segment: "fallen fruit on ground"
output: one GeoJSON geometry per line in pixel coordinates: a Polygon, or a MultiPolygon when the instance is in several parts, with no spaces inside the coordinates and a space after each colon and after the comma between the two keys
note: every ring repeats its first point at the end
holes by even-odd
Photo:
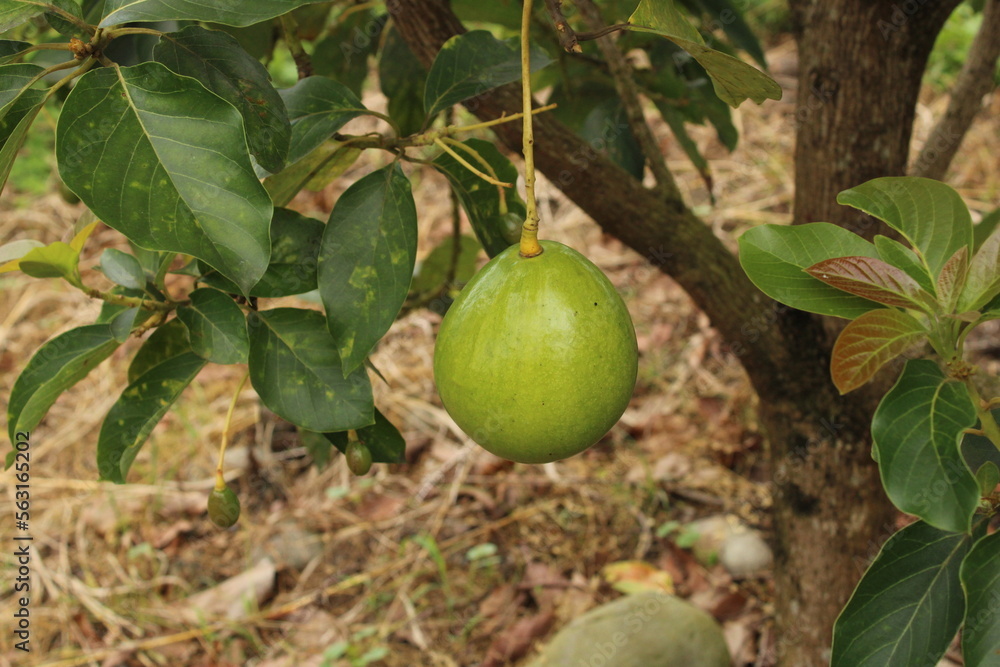
{"type": "Polygon", "coordinates": [[[585,450],[607,433],[626,409],[636,383],[637,345],[631,318],[615,288],[595,265],[573,249],[554,241],[541,241],[543,252],[534,258],[522,258],[516,245],[497,255],[468,283],[443,319],[435,349],[434,374],[442,402],[456,423],[478,444],[502,458],[525,463],[543,463],[566,458],[585,450]]]}
{"type": "Polygon", "coordinates": [[[240,513],[240,502],[238,496],[227,486],[221,489],[215,488],[211,493],[208,500],[208,514],[210,519],[218,526],[224,528],[228,528],[235,524],[239,517],[240,513]]]}

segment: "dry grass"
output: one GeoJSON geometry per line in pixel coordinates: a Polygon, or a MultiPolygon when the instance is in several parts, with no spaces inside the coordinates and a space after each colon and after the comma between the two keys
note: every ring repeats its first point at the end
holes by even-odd
{"type": "MultiPolygon", "coordinates": [[[[10,632],[0,632],[0,665],[349,665],[322,654],[344,641],[354,665],[367,653],[377,665],[501,665],[503,651],[519,653],[581,611],[615,595],[600,573],[609,562],[639,559],[671,574],[678,592],[694,597],[724,620],[729,638],[747,664],[769,665],[769,581],[732,582],[719,567],[703,567],[655,529],[668,521],[686,522],[705,514],[730,513],[766,530],[769,496],[761,465],[753,395],[740,368],[717,355],[720,338],[677,285],[599,229],[550,185],[541,183],[544,235],[586,251],[624,294],[636,324],[642,354],[639,383],[630,409],[604,442],[572,460],[542,467],[506,465],[471,444],[442,410],[429,371],[438,316],[418,310],[398,321],[373,358],[389,383],[376,382],[376,401],[407,437],[409,465],[379,466],[366,478],[351,477],[339,456],[326,470],[316,471],[285,425],[266,412],[248,388],[237,405],[227,470],[244,506],[237,528],[220,532],[203,513],[226,408],[243,371],[212,366],[201,374],[146,444],[125,487],[98,484],[94,452],[100,421],[123,387],[128,360],[140,342],[131,341],[59,400],[32,436],[32,654],[14,652],[10,632]],[[236,576],[235,589],[258,591],[233,607],[233,590],[214,587],[236,576]]],[[[712,161],[719,204],[711,208],[699,178],[665,134],[667,157],[690,200],[728,243],[746,226],[790,219],[794,95],[784,101],[740,109],[741,147],[731,155],[714,145],[709,131],[698,135],[712,161]]],[[[7,396],[20,368],[43,341],[59,332],[94,321],[99,306],[55,282],[0,275],[0,396],[7,396]]],[[[980,214],[1000,201],[999,98],[970,134],[949,179],[980,214]]],[[[51,195],[1,213],[0,243],[18,237],[66,239],[80,210],[51,195]]],[[[421,171],[415,188],[421,219],[421,257],[447,232],[450,216],[442,178],[421,171]]],[[[14,489],[10,472],[0,474],[0,541],[11,546],[14,489]]],[[[770,54],[779,81],[790,86],[795,54],[786,42],[770,54]]],[[[915,132],[917,147],[945,101],[928,97],[921,105],[915,132]]],[[[324,218],[338,191],[296,202],[306,211],[324,218]]],[[[88,245],[89,257],[121,239],[105,229],[88,245]]],[[[4,581],[12,581],[13,563],[7,547],[1,564],[4,581]]],[[[8,594],[0,603],[0,616],[9,620],[16,601],[8,594]]]]}

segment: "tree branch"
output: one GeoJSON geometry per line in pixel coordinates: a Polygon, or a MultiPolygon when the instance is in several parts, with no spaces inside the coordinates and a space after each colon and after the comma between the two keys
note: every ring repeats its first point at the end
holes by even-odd
{"type": "MultiPolygon", "coordinates": [[[[735,256],[680,199],[654,194],[619,166],[599,154],[593,147],[548,113],[536,116],[536,161],[540,170],[603,228],[646,257],[656,267],[676,279],[731,344],[759,388],[763,386],[779,387],[795,364],[791,359],[783,325],[769,326],[766,336],[754,328],[774,323],[775,304],[756,289],[743,272],[735,256]]],[[[466,30],[451,10],[448,0],[396,0],[388,5],[400,33],[420,61],[429,66],[445,41],[466,30]]],[[[464,103],[479,118],[495,118],[520,110],[520,86],[513,84],[490,91],[464,103]]],[[[513,150],[520,150],[521,130],[514,124],[504,124],[494,128],[501,140],[513,150]]],[[[801,337],[804,331],[788,329],[788,334],[801,337]]]]}
{"type": "Polygon", "coordinates": [[[951,98],[946,112],[938,121],[910,171],[913,175],[942,180],[972,123],[982,106],[982,100],[994,87],[993,79],[1000,53],[1000,0],[987,0],[983,10],[982,24],[972,44],[966,61],[951,91],[951,98]]]}
{"type": "MultiPolygon", "coordinates": [[[[681,200],[681,194],[661,152],[657,141],[645,119],[642,104],[634,78],[632,67],[611,36],[606,34],[597,39],[597,43],[608,64],[617,90],[621,99],[631,131],[637,140],[659,188],[668,199],[681,200]]],[[[604,24],[598,8],[592,0],[574,0],[585,20],[596,33],[604,24]]]]}

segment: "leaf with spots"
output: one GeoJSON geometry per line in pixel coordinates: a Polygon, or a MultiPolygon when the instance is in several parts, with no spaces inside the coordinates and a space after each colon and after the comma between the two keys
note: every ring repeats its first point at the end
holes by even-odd
{"type": "Polygon", "coordinates": [[[187,328],[192,350],[207,361],[220,364],[231,364],[246,363],[249,347],[245,316],[230,296],[212,288],[201,288],[189,293],[190,304],[177,310],[177,317],[187,328]]]}
{"type": "Polygon", "coordinates": [[[96,324],[73,329],[57,336],[43,344],[34,354],[14,384],[9,397],[8,408],[8,426],[11,442],[16,442],[15,433],[19,431],[30,431],[37,425],[60,394],[84,377],[119,346],[107,324],[96,324]]]}
{"type": "Polygon", "coordinates": [[[188,254],[201,259],[235,282],[245,294],[260,278],[267,266],[270,252],[269,225],[273,207],[251,164],[240,112],[191,78],[180,76],[159,63],[149,62],[132,67],[101,68],[83,75],[66,100],[58,121],[56,151],[62,181],[103,221],[143,248],[188,254]]]}
{"type": "MultiPolygon", "coordinates": [[[[406,299],[414,270],[417,245],[417,217],[410,184],[400,167],[394,163],[359,180],[341,195],[332,212],[323,237],[319,257],[318,279],[320,293],[326,310],[328,327],[343,360],[343,374],[348,375],[362,364],[378,341],[388,330],[406,299]]],[[[339,429],[312,429],[331,432],[339,429]]]]}
{"type": "Polygon", "coordinates": [[[283,168],[289,147],[291,128],[283,100],[271,84],[269,74],[262,64],[246,52],[235,38],[224,32],[191,25],[178,32],[163,35],[154,49],[154,58],[179,74],[197,79],[208,89],[234,106],[242,115],[250,151],[264,169],[275,174],[283,168]]]}
{"type": "Polygon", "coordinates": [[[323,432],[362,428],[373,423],[373,401],[370,380],[363,366],[345,377],[336,344],[328,331],[322,314],[312,310],[283,308],[268,311],[252,312],[248,317],[250,344],[249,366],[251,382],[264,404],[281,417],[304,429],[323,432]]]}
{"type": "Polygon", "coordinates": [[[98,439],[97,460],[100,479],[124,484],[130,466],[152,431],[184,390],[207,362],[193,352],[187,351],[167,359],[149,369],[129,384],[106,415],[98,439]]]}

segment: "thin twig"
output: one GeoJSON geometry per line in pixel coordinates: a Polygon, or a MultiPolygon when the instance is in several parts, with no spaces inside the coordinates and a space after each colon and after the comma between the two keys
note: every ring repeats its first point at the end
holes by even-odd
{"type": "Polygon", "coordinates": [[[545,0],[546,7],[552,19],[554,25],[561,45],[565,51],[572,53],[581,53],[582,49],[579,44],[578,39],[575,32],[566,19],[562,9],[562,0],[545,0]]]}
{"type": "Polygon", "coordinates": [[[483,172],[474,166],[449,146],[441,139],[437,139],[434,144],[447,153],[464,167],[477,176],[487,182],[500,187],[512,187],[512,184],[500,181],[483,172]]]}
{"type": "MultiPolygon", "coordinates": [[[[597,39],[598,45],[607,61],[624,108],[630,128],[640,146],[646,161],[650,167],[659,189],[669,200],[681,200],[681,194],[661,152],[657,141],[645,119],[639,94],[633,75],[633,69],[613,39],[606,34],[597,39]]],[[[599,10],[592,0],[575,0],[576,4],[585,20],[596,31],[600,31],[603,24],[599,10]]]]}

